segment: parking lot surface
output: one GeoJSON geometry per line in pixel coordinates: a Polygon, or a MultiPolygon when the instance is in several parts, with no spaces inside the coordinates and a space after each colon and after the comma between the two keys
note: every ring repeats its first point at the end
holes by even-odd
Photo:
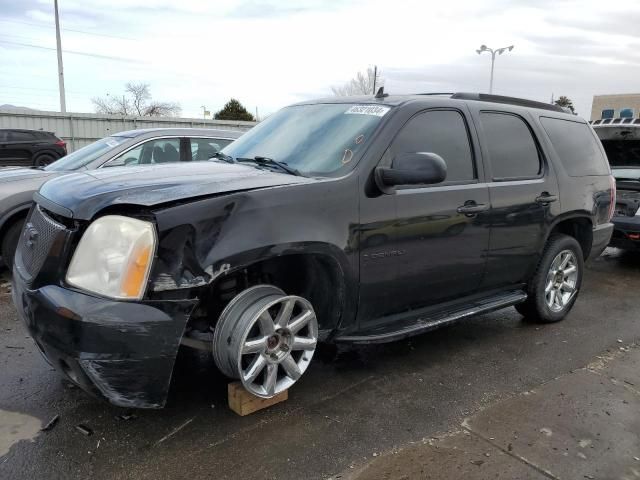
{"type": "MultiPolygon", "coordinates": [[[[65,382],[45,363],[16,317],[8,293],[0,294],[0,478],[172,478],[315,479],[354,475],[387,458],[397,449],[406,449],[434,438],[452,435],[465,425],[498,442],[518,448],[526,447],[506,438],[513,432],[504,432],[487,420],[484,412],[528,397],[522,392],[539,391],[557,379],[592,364],[598,356],[613,355],[640,339],[639,307],[636,294],[640,286],[640,256],[609,250],[587,269],[581,295],[569,317],[559,324],[537,325],[524,322],[513,308],[478,317],[438,331],[394,344],[341,348],[335,356],[329,348],[319,352],[302,380],[292,389],[288,401],[246,417],[237,417],[226,405],[226,380],[216,373],[211,360],[186,351],[179,357],[168,407],[157,411],[127,411],[99,402],[65,382]],[[57,416],[58,420],[48,432],[38,430],[57,416]]],[[[512,478],[545,478],[545,472],[522,473],[522,463],[512,463],[512,478]]],[[[468,449],[484,456],[486,446],[472,436],[468,449]]],[[[523,403],[523,418],[532,413],[536,405],[523,403]]],[[[536,425],[536,429],[547,428],[553,433],[554,425],[536,425]]],[[[579,387],[569,382],[565,394],[579,387]]],[[[593,374],[583,369],[574,375],[593,374]]],[[[464,464],[478,459],[463,457],[464,464]]],[[[408,467],[401,461],[398,472],[408,467]]]]}

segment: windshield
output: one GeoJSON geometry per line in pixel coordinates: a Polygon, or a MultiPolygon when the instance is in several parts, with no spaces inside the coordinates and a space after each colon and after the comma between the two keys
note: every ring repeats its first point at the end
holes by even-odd
{"type": "Polygon", "coordinates": [[[295,105],[285,108],[272,115],[221,151],[234,158],[244,158],[265,157],[281,162],[305,175],[324,175],[337,174],[350,168],[350,163],[365,147],[371,139],[372,133],[390,107],[377,105],[331,104],[295,105]]]}
{"type": "Polygon", "coordinates": [[[97,141],[77,150],[45,167],[45,170],[52,171],[70,171],[79,169],[83,167],[108,151],[131,139],[127,137],[110,136],[97,141]]]}

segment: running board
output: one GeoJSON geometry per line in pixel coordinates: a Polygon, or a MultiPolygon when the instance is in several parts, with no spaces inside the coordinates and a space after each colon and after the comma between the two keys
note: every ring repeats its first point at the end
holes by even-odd
{"type": "Polygon", "coordinates": [[[466,318],[490,312],[520,303],[526,300],[527,294],[522,291],[513,291],[473,302],[472,306],[437,314],[431,317],[417,310],[411,319],[395,322],[396,329],[392,330],[390,324],[373,329],[368,332],[366,330],[357,335],[348,335],[335,337],[334,342],[363,344],[370,343],[384,343],[398,340],[426,332],[466,318]]]}

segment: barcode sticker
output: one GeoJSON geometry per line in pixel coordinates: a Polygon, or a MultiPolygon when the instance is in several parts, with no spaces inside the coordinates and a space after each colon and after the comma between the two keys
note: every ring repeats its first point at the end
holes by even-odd
{"type": "Polygon", "coordinates": [[[344,114],[356,114],[369,115],[381,117],[385,115],[390,109],[389,107],[374,105],[354,105],[347,110],[344,114]]]}

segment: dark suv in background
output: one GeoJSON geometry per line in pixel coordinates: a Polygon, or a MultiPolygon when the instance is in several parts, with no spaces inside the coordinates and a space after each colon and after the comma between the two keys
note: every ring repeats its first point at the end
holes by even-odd
{"type": "Polygon", "coordinates": [[[67,154],[66,143],[51,132],[36,130],[10,129],[0,129],[0,166],[33,166],[40,167],[45,166],[66,155],[67,154]]]}
{"type": "Polygon", "coordinates": [[[156,408],[164,405],[179,345],[211,350],[217,367],[227,376],[240,379],[245,388],[259,397],[271,397],[293,385],[307,369],[319,341],[354,343],[386,342],[417,334],[474,315],[513,306],[526,317],[543,322],[558,322],[570,312],[580,290],[586,260],[600,254],[611,238],[614,185],[602,146],[587,122],[549,104],[478,94],[388,96],[381,91],[374,97],[340,97],[290,106],[270,116],[208,162],[107,169],[71,174],[50,180],[41,187],[21,235],[14,267],[14,301],[36,342],[51,364],[79,386],[117,405],[156,408]]]}

